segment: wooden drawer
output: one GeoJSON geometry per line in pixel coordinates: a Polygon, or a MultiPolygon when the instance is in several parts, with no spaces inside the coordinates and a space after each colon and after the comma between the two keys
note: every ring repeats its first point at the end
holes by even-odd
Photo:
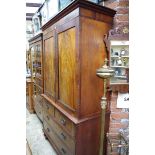
{"type": "Polygon", "coordinates": [[[41,104],[35,104],[35,107],[34,107],[37,115],[42,122],[43,120],[43,115],[42,106],[39,105],[41,104]]]}
{"type": "Polygon", "coordinates": [[[39,95],[33,95],[33,99],[35,103],[36,104],[40,104],[40,106],[42,106],[43,100],[43,98],[39,95]]]}
{"type": "Polygon", "coordinates": [[[54,108],[49,102],[44,99],[43,106],[43,110],[44,108],[45,113],[47,113],[52,116],[54,116],[54,108]]]}
{"type": "Polygon", "coordinates": [[[55,118],[59,124],[73,136],[75,136],[75,127],[72,121],[67,118],[67,117],[62,114],[57,110],[55,110],[55,118]]]}
{"type": "Polygon", "coordinates": [[[26,95],[26,103],[29,104],[29,97],[30,96],[26,95]]]}
{"type": "Polygon", "coordinates": [[[38,105],[39,103],[39,106],[43,107],[42,106],[43,102],[43,98],[39,95],[33,95],[34,106],[38,105]]]}
{"type": "Polygon", "coordinates": [[[46,122],[50,125],[53,126],[52,121],[52,116],[47,113],[47,111],[44,111],[43,113],[43,117],[46,122]]]}
{"type": "Polygon", "coordinates": [[[26,95],[28,95],[28,86],[26,84],[26,95]]]}
{"type": "Polygon", "coordinates": [[[75,155],[75,153],[70,151],[70,149],[64,144],[63,143],[57,136],[53,130],[51,128],[49,124],[45,121],[43,122],[44,126],[44,129],[45,133],[49,139],[49,140],[53,142],[56,147],[59,154],[60,155],[75,155]]]}
{"type": "Polygon", "coordinates": [[[41,105],[43,101],[43,99],[40,95],[36,95],[36,98],[37,100],[40,104],[41,105]]]}
{"type": "Polygon", "coordinates": [[[52,121],[52,117],[48,116],[48,113],[47,115],[46,113],[44,118],[46,122],[50,125],[52,129],[57,135],[66,146],[68,146],[69,149],[70,147],[71,152],[74,152],[75,148],[75,143],[73,137],[72,139],[70,135],[69,135],[64,131],[63,130],[53,119],[52,121]]]}

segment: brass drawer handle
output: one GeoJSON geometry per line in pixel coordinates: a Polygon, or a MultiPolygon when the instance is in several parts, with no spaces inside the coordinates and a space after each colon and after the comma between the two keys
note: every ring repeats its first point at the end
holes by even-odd
{"type": "Polygon", "coordinates": [[[65,126],[66,124],[66,120],[62,118],[61,117],[60,123],[61,121],[61,124],[65,126]]]}
{"type": "Polygon", "coordinates": [[[48,120],[50,119],[48,118],[50,117],[46,116],[48,120]]]}
{"type": "Polygon", "coordinates": [[[62,153],[65,154],[66,154],[66,152],[64,148],[61,148],[62,153]]]}
{"type": "Polygon", "coordinates": [[[59,134],[61,135],[62,139],[64,139],[65,141],[66,137],[63,133],[59,134]]]}
{"type": "Polygon", "coordinates": [[[50,130],[51,129],[47,128],[47,131],[50,132],[50,130]]]}

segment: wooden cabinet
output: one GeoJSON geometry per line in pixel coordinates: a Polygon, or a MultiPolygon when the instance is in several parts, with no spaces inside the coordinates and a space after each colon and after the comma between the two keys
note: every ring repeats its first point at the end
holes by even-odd
{"type": "Polygon", "coordinates": [[[95,4],[87,1],[80,0],[76,0],[69,5],[55,16],[42,27],[43,35],[43,43],[44,77],[44,85],[43,104],[43,121],[44,131],[49,140],[56,150],[59,155],[99,155],[100,123],[100,116],[101,111],[100,100],[103,90],[103,82],[96,75],[96,70],[102,66],[106,55],[106,49],[103,40],[105,35],[111,28],[115,11],[95,4]]]}
{"type": "Polygon", "coordinates": [[[32,77],[33,73],[32,75],[33,69],[32,70],[33,58],[33,53],[34,55],[33,51],[33,47],[32,49],[26,52],[26,106],[30,113],[34,113],[34,109],[33,98],[33,87],[34,89],[33,84],[34,84],[33,81],[33,75],[32,77]]]}
{"type": "Polygon", "coordinates": [[[30,78],[26,78],[26,106],[30,113],[34,113],[34,108],[32,96],[33,96],[33,80],[30,78]]]}
{"type": "Polygon", "coordinates": [[[42,100],[41,94],[43,93],[43,59],[42,61],[43,57],[42,42],[42,33],[39,34],[29,40],[30,49],[31,55],[31,73],[32,80],[34,81],[33,90],[33,96],[34,108],[37,115],[39,117],[41,121],[43,121],[42,100]]]}

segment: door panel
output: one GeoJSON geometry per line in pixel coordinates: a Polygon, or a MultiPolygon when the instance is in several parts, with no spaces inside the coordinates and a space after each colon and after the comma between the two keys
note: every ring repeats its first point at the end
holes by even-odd
{"type": "Polygon", "coordinates": [[[75,109],[75,103],[76,97],[75,99],[76,83],[76,78],[75,74],[76,70],[76,51],[75,47],[76,29],[74,26],[73,28],[71,28],[58,34],[58,42],[59,60],[59,99],[63,104],[72,109],[75,109]]]}
{"type": "Polygon", "coordinates": [[[44,66],[45,64],[44,69],[45,67],[44,76],[44,82],[45,94],[50,97],[55,97],[55,55],[54,42],[54,38],[53,36],[45,40],[44,41],[44,47],[45,51],[44,56],[44,66]]]}

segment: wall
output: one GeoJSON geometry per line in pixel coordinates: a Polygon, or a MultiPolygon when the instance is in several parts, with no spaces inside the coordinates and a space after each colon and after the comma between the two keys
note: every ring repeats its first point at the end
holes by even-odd
{"type": "MultiPolygon", "coordinates": [[[[111,8],[117,11],[117,12],[114,18],[113,28],[109,33],[109,39],[112,40],[129,40],[129,0],[108,0],[104,2],[104,6],[111,8]]],[[[111,109],[110,122],[109,131],[110,133],[115,134],[119,133],[121,130],[126,136],[126,138],[128,138],[129,132],[129,109],[119,108],[117,108],[117,98],[118,92],[112,92],[111,100],[111,104],[110,111],[111,109]]],[[[118,153],[118,149],[115,149],[113,155],[117,155],[118,153]]],[[[107,155],[110,155],[110,149],[108,144],[108,148],[107,155]]]]}
{"type": "MultiPolygon", "coordinates": [[[[120,132],[123,132],[124,136],[125,134],[126,139],[128,139],[129,133],[129,109],[125,108],[117,108],[117,97],[118,93],[117,92],[113,92],[112,94],[111,101],[111,106],[110,110],[111,110],[110,120],[109,133],[113,134],[111,135],[116,135],[120,132]]],[[[114,151],[115,152],[111,155],[118,155],[119,150],[115,148],[114,151]]],[[[110,155],[110,147],[108,144],[107,155],[110,155]]]]}
{"type": "Polygon", "coordinates": [[[117,39],[115,40],[120,39],[118,40],[122,39],[127,40],[129,39],[129,0],[108,0],[104,2],[104,4],[105,6],[110,8],[116,10],[117,12],[114,18],[114,21],[113,30],[111,30],[110,35],[111,39],[117,39]]]}

